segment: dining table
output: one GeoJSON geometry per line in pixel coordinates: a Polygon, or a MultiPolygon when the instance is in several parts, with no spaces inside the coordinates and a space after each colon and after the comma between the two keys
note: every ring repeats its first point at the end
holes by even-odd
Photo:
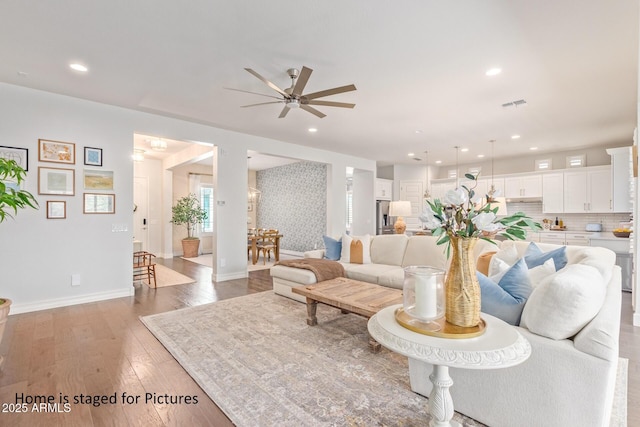
{"type": "MultiPolygon", "coordinates": [[[[257,234],[248,233],[247,238],[251,243],[252,264],[256,264],[258,260],[258,252],[257,245],[259,240],[262,239],[262,236],[257,234]]],[[[280,239],[284,236],[281,234],[277,234],[275,237],[275,242],[274,257],[276,262],[279,261],[280,239]]]]}

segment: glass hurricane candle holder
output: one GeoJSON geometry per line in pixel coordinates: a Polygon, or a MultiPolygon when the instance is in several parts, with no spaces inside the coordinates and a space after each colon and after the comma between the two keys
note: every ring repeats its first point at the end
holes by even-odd
{"type": "Polygon", "coordinates": [[[443,270],[428,266],[409,266],[404,269],[403,302],[403,310],[411,317],[421,322],[430,322],[445,316],[445,298],[444,285],[445,271],[443,270]]]}

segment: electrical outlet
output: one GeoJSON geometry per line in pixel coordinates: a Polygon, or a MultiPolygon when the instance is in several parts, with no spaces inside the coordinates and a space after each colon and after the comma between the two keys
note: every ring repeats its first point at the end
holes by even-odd
{"type": "Polygon", "coordinates": [[[79,274],[72,274],[71,277],[71,286],[80,286],[81,282],[81,275],[79,274]]]}
{"type": "Polygon", "coordinates": [[[220,265],[221,267],[225,267],[226,265],[226,258],[221,258],[220,261],[220,265]]]}

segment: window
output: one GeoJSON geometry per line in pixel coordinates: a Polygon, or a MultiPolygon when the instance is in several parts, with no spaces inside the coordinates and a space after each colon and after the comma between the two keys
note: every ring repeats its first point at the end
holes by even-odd
{"type": "Polygon", "coordinates": [[[201,185],[200,190],[200,202],[202,207],[207,213],[207,218],[202,224],[202,232],[207,233],[213,232],[213,210],[214,204],[213,190],[212,186],[208,185],[201,185]]]}

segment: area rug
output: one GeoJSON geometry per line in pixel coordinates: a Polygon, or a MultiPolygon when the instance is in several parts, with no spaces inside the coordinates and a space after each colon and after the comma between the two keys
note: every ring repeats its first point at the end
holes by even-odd
{"type": "MultiPolygon", "coordinates": [[[[195,280],[169,268],[159,264],[156,264],[155,268],[156,272],[156,284],[157,288],[186,284],[194,283],[195,280]]],[[[146,279],[141,280],[137,283],[143,283],[149,287],[153,288],[153,284],[149,284],[146,279]]]]}
{"type": "MultiPolygon", "coordinates": [[[[426,411],[427,399],[411,392],[406,358],[385,349],[376,354],[369,352],[365,318],[352,314],[341,314],[340,310],[320,304],[317,308],[318,326],[306,326],[306,305],[268,291],[195,307],[144,317],[142,321],[236,426],[426,426],[430,417],[426,411]]],[[[612,426],[626,426],[626,359],[620,359],[618,397],[613,409],[612,426]]],[[[466,426],[484,425],[456,412],[454,419],[466,426]]]]}
{"type": "Polygon", "coordinates": [[[205,255],[200,255],[197,257],[189,258],[181,257],[182,259],[202,265],[209,267],[212,267],[213,257],[212,259],[212,254],[203,254],[205,255]]]}

